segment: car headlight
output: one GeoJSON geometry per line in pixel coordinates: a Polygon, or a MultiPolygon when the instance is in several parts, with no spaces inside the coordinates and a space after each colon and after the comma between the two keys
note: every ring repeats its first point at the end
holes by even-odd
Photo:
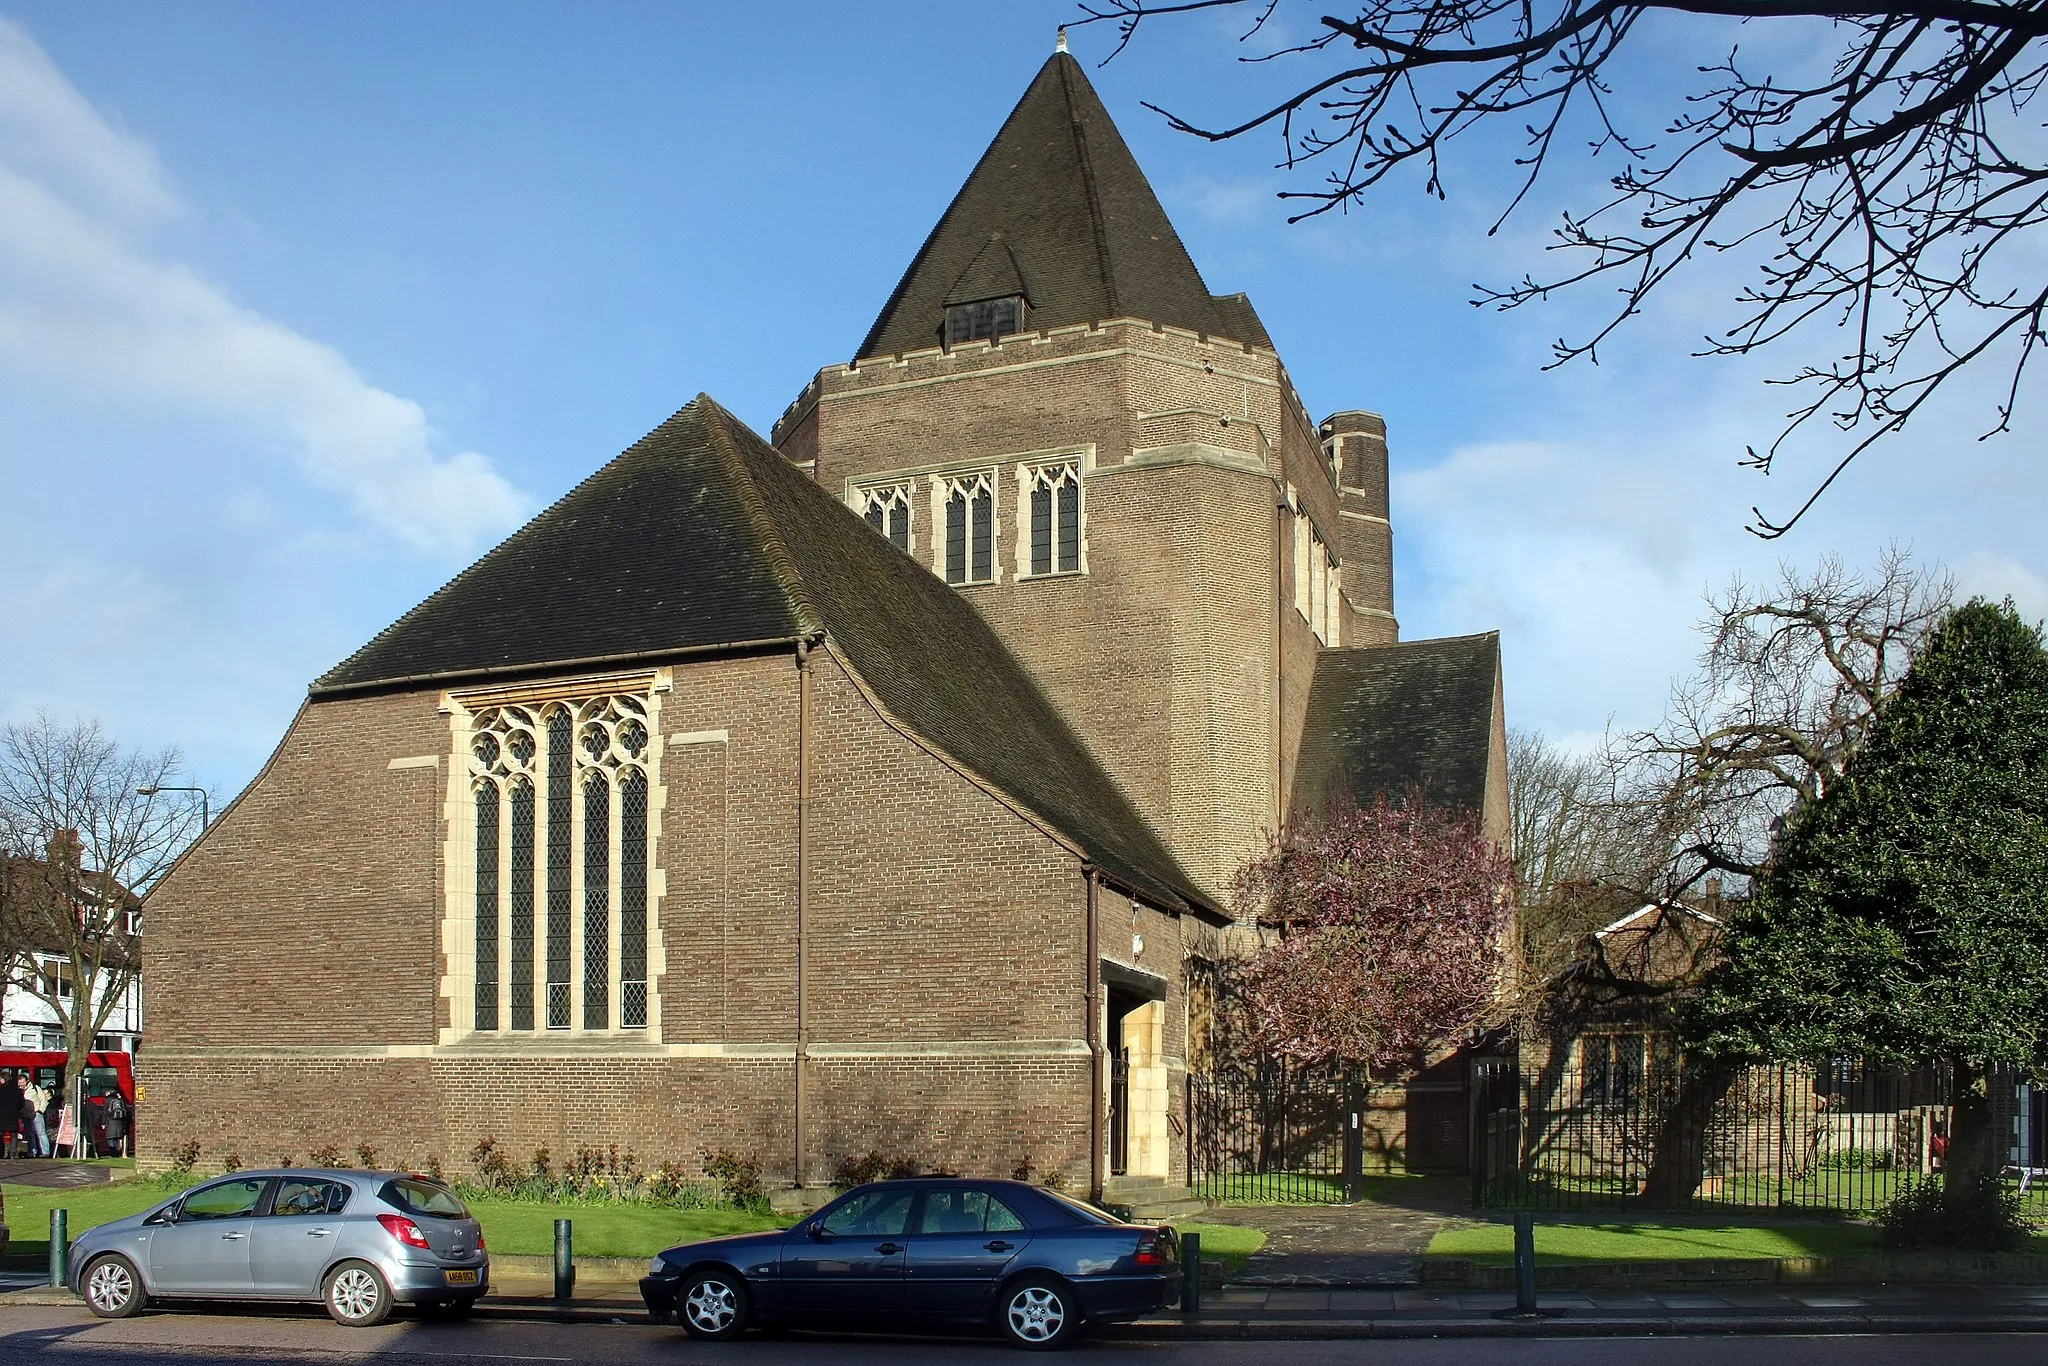
{"type": "Polygon", "coordinates": [[[662,1256],[658,1255],[652,1259],[649,1274],[653,1276],[659,1276],[669,1273],[669,1268],[662,1256]]]}

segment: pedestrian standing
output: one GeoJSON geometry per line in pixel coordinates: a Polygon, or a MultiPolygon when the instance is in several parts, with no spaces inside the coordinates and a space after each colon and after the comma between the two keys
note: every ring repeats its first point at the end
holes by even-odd
{"type": "Polygon", "coordinates": [[[15,1154],[21,1129],[23,1100],[22,1088],[11,1073],[0,1073],[0,1158],[12,1158],[15,1154]]]}
{"type": "Polygon", "coordinates": [[[117,1157],[126,1156],[126,1141],[131,1111],[119,1090],[108,1093],[102,1112],[106,1155],[117,1157]]]}
{"type": "Polygon", "coordinates": [[[30,1078],[24,1093],[25,1106],[24,1127],[27,1132],[33,1157],[48,1158],[52,1155],[44,1114],[51,1100],[51,1092],[30,1078]]]}

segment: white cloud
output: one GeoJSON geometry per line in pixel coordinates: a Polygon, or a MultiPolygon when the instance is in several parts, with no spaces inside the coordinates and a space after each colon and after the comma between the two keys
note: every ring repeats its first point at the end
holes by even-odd
{"type": "Polygon", "coordinates": [[[15,169],[57,185],[78,203],[131,220],[148,221],[180,213],[183,207],[148,145],[109,126],[20,27],[0,18],[0,144],[15,169]]]}
{"type": "Polygon", "coordinates": [[[514,525],[531,506],[478,452],[440,454],[421,405],[369,384],[339,352],[235,303],[221,288],[181,264],[157,259],[136,239],[137,223],[175,212],[179,204],[148,147],[106,125],[19,27],[0,19],[0,364],[88,395],[246,423],[289,451],[315,485],[343,494],[362,518],[420,548],[465,551],[514,525]]]}
{"type": "Polygon", "coordinates": [[[1959,597],[1981,596],[1996,601],[2010,597],[2024,617],[2037,620],[2048,614],[2048,578],[2020,563],[2011,556],[1982,549],[1965,557],[1954,566],[1959,597]]]}

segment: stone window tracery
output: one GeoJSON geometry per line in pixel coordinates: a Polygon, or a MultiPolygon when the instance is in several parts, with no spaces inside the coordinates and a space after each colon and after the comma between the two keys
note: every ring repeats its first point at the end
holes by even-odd
{"type": "Polygon", "coordinates": [[[906,482],[855,488],[852,500],[855,509],[875,530],[899,549],[908,553],[911,549],[912,521],[912,488],[906,482]]]}
{"type": "Polygon", "coordinates": [[[948,584],[993,582],[994,578],[995,482],[993,471],[985,470],[934,479],[935,492],[942,514],[937,568],[948,584]]]}
{"type": "Polygon", "coordinates": [[[1082,568],[1082,486],[1079,462],[1072,460],[1023,469],[1029,511],[1028,542],[1023,572],[1030,576],[1079,572],[1082,568]]]}
{"type": "Polygon", "coordinates": [[[473,1020],[478,1031],[645,1029],[650,1020],[649,943],[651,729],[646,698],[608,692],[588,699],[485,706],[469,717],[470,850],[474,858],[473,1020]]]}

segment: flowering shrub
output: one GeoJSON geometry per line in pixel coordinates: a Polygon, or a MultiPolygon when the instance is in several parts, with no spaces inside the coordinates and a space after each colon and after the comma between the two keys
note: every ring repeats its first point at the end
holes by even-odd
{"type": "Polygon", "coordinates": [[[1380,796],[1372,804],[1305,818],[1274,840],[1267,855],[1241,870],[1235,886],[1240,905],[1282,936],[1245,965],[1235,1004],[1242,1044],[1262,1055],[1307,1064],[1397,1068],[1430,1047],[1452,1041],[1481,1021],[1502,993],[1512,915],[1512,871],[1508,853],[1485,835],[1479,814],[1432,806],[1417,792],[1397,805],[1380,796]]]}
{"type": "MultiPolygon", "coordinates": [[[[702,1208],[722,1203],[716,1193],[703,1182],[690,1179],[681,1165],[665,1161],[651,1173],[643,1171],[635,1154],[615,1144],[602,1147],[581,1144],[569,1158],[557,1164],[546,1145],[537,1149],[524,1170],[507,1158],[493,1137],[480,1140],[471,1151],[472,1177],[455,1183],[456,1191],[468,1198],[512,1199],[539,1203],[596,1202],[651,1204],[684,1208],[702,1208]]],[[[438,1157],[430,1160],[430,1174],[439,1175],[438,1157]]],[[[742,1204],[729,1198],[723,1203],[742,1204]]]]}

